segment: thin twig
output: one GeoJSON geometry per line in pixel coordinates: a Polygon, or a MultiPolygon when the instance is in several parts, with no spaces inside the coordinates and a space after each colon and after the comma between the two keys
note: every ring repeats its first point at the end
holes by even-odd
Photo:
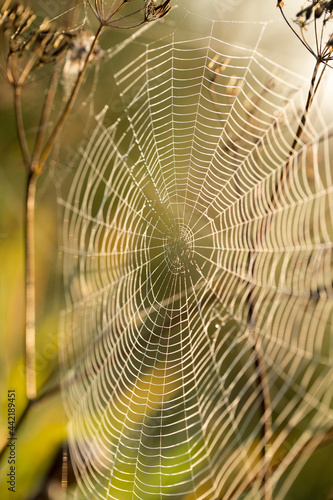
{"type": "Polygon", "coordinates": [[[278,7],[285,21],[289,27],[295,35],[301,42],[306,48],[313,56],[317,57],[315,53],[312,49],[298,34],[289,22],[285,15],[282,7],[280,6],[282,5],[278,5],[278,7]]]}
{"type": "MultiPolygon", "coordinates": [[[[22,426],[23,426],[27,418],[30,413],[30,409],[35,406],[39,403],[60,393],[61,387],[58,383],[48,389],[43,392],[38,394],[35,399],[27,401],[26,405],[16,420],[15,425],[15,434],[17,434],[22,426]]],[[[0,443],[0,462],[8,449],[7,444],[7,438],[0,443]]],[[[50,376],[49,381],[54,375],[54,371],[50,376]]]]}
{"type": "MultiPolygon", "coordinates": [[[[23,411],[17,419],[16,417],[15,428],[15,435],[24,422],[27,416],[31,406],[33,402],[29,399],[23,411]]],[[[0,445],[0,462],[8,450],[7,444],[8,442],[6,437],[0,445]]]]}
{"type": "Polygon", "coordinates": [[[103,25],[100,25],[95,36],[90,48],[89,52],[87,56],[83,67],[78,77],[71,94],[68,100],[64,110],[53,131],[42,153],[38,163],[38,167],[36,168],[36,172],[40,173],[43,169],[44,165],[50,154],[54,145],[60,134],[62,130],[64,124],[73,106],[78,93],[91,57],[95,48],[100,35],[104,27],[103,25]]]}
{"type": "MultiPolygon", "coordinates": [[[[262,425],[262,449],[263,471],[262,481],[263,495],[264,500],[271,500],[272,496],[271,489],[269,484],[270,466],[270,458],[267,453],[272,434],[271,409],[270,397],[266,371],[258,336],[254,336],[254,344],[253,349],[255,357],[255,364],[257,376],[257,383],[260,395],[261,403],[261,412],[263,420],[262,425]]],[[[267,211],[275,207],[285,189],[293,159],[301,138],[304,131],[307,119],[314,96],[323,75],[323,70],[317,82],[317,76],[322,61],[320,57],[317,57],[316,62],[311,81],[305,108],[301,118],[291,147],[285,162],[286,167],[276,185],[271,199],[270,206],[267,211]]],[[[255,289],[253,286],[249,295],[248,305],[249,303],[248,322],[251,330],[254,334],[256,327],[255,300],[255,289]]],[[[263,225],[258,238],[257,247],[261,245],[264,237],[268,229],[267,220],[265,225],[263,225]]],[[[251,267],[251,276],[254,276],[256,256],[251,264],[251,254],[249,254],[248,260],[251,267]]]]}
{"type": "Polygon", "coordinates": [[[31,71],[35,64],[38,59],[38,55],[35,53],[33,53],[33,54],[29,59],[26,65],[22,71],[19,77],[17,82],[18,86],[23,86],[31,71]]]}
{"type": "Polygon", "coordinates": [[[54,69],[44,104],[37,136],[35,147],[33,154],[32,163],[32,170],[34,170],[34,166],[38,161],[40,157],[45,139],[47,129],[50,115],[56,92],[59,78],[60,65],[62,64],[62,59],[58,59],[54,69]]]}
{"type": "Polygon", "coordinates": [[[321,48],[320,50],[318,42],[317,25],[317,20],[315,16],[314,22],[315,38],[317,54],[321,53],[321,48]]]}
{"type": "MultiPolygon", "coordinates": [[[[253,339],[253,347],[255,371],[257,376],[257,385],[259,392],[260,404],[261,410],[260,412],[262,421],[261,430],[261,438],[262,476],[261,483],[263,490],[263,500],[271,500],[272,496],[269,480],[270,472],[270,458],[268,452],[272,435],[272,425],[271,402],[269,388],[263,355],[258,334],[256,331],[256,323],[255,300],[254,294],[256,289],[253,285],[249,295],[248,304],[249,304],[248,315],[248,323],[253,339]]],[[[251,265],[251,276],[254,276],[255,259],[252,264],[250,252],[248,258],[249,268],[251,265]]]]}
{"type": "Polygon", "coordinates": [[[254,338],[254,346],[253,348],[255,356],[255,364],[257,375],[257,383],[259,391],[261,403],[262,431],[262,458],[263,462],[261,483],[263,488],[263,496],[264,500],[271,500],[272,496],[271,487],[269,483],[270,473],[270,462],[271,458],[268,452],[272,435],[272,426],[271,403],[270,395],[266,370],[258,334],[254,338]]]}
{"type": "MultiPolygon", "coordinates": [[[[109,20],[117,14],[124,6],[126,2],[122,2],[115,11],[112,11],[112,7],[110,7],[109,12],[105,18],[105,23],[109,22],[109,20]]],[[[132,15],[132,12],[131,14],[128,15],[132,15]]],[[[140,10],[142,10],[141,8],[140,10]]]]}
{"type": "MultiPolygon", "coordinates": [[[[288,154],[285,164],[286,166],[275,186],[271,200],[269,209],[275,208],[285,190],[291,168],[292,162],[304,131],[307,120],[314,97],[317,91],[326,67],[325,65],[317,83],[316,82],[319,69],[321,65],[322,59],[318,57],[314,68],[308,93],[307,99],[303,113],[291,147],[288,154]]],[[[260,235],[260,240],[262,239],[260,235]]]]}
{"type": "Polygon", "coordinates": [[[27,397],[31,400],[35,399],[37,394],[36,369],[36,358],[35,349],[36,345],[35,300],[35,262],[34,249],[35,200],[36,184],[38,176],[42,173],[45,164],[68,116],[73,106],[83,80],[85,72],[98,39],[104,26],[100,26],[97,32],[86,59],[82,70],[79,74],[70,96],[64,110],[55,127],[42,153],[40,151],[45,135],[47,124],[43,120],[48,118],[56,89],[55,84],[57,79],[52,79],[51,84],[51,91],[48,93],[42,114],[42,118],[40,126],[39,135],[37,138],[33,161],[29,161],[28,166],[29,171],[27,182],[26,215],[25,221],[26,227],[26,355],[27,397]]]}
{"type": "Polygon", "coordinates": [[[22,109],[21,104],[21,86],[15,85],[14,88],[14,103],[16,123],[19,142],[25,166],[28,170],[31,162],[29,151],[27,143],[25,131],[23,121],[22,109]]]}
{"type": "MultiPolygon", "coordinates": [[[[261,348],[258,344],[258,338],[255,336],[253,349],[255,356],[255,363],[257,375],[257,382],[260,393],[263,419],[262,430],[262,457],[264,464],[262,482],[264,500],[269,500],[272,498],[271,489],[268,482],[271,469],[270,466],[270,458],[267,454],[267,450],[272,435],[271,426],[271,420],[270,397],[264,361],[261,352],[261,348]]],[[[305,128],[312,102],[322,78],[326,65],[323,69],[318,80],[317,79],[319,69],[322,61],[321,57],[317,57],[304,110],[301,118],[291,147],[285,162],[286,167],[276,184],[267,212],[276,206],[286,187],[293,159],[305,128]]],[[[255,308],[254,286],[249,295],[249,306],[248,319],[250,327],[254,333],[256,321],[255,308]]],[[[260,246],[269,227],[266,220],[266,224],[261,227],[256,247],[260,246]]],[[[249,256],[249,268],[251,265],[251,274],[253,277],[255,265],[256,256],[251,264],[250,253],[249,256]]]]}

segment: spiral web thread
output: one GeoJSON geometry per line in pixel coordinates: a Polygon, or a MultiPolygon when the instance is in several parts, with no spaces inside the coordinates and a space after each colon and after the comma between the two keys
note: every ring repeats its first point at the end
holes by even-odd
{"type": "Polygon", "coordinates": [[[305,101],[304,81],[260,55],[259,50],[247,50],[219,40],[212,27],[211,36],[183,41],[174,37],[146,46],[133,45],[129,63],[114,75],[126,109],[123,117],[108,127],[105,113],[98,116],[96,127],[81,155],[68,197],[59,201],[64,211],[64,267],[68,306],[64,314],[63,364],[65,372],[64,393],[69,419],[70,450],[78,481],[77,498],[112,499],[185,499],[288,498],[288,493],[314,450],[329,437],[332,427],[332,186],[330,130],[316,108],[292,160],[288,185],[274,207],[271,202],[288,157],[305,101]]]}

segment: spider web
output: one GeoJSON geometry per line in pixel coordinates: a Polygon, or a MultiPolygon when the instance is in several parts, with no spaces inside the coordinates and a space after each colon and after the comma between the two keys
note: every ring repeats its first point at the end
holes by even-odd
{"type": "Polygon", "coordinates": [[[303,79],[262,56],[259,49],[264,26],[256,26],[261,33],[252,50],[221,41],[220,23],[212,23],[210,35],[190,40],[175,34],[150,45],[132,43],[127,54],[112,62],[119,91],[126,112],[115,122],[110,121],[107,107],[96,118],[96,127],[75,166],[75,175],[68,194],[58,200],[63,210],[64,273],[67,302],[63,325],[64,398],[69,417],[70,449],[79,487],[76,498],[113,499],[187,499],[285,498],[314,450],[331,435],[332,423],[332,196],[331,135],[317,107],[313,111],[291,162],[289,181],[275,204],[271,204],[287,161],[304,104],[307,90],[303,79]]]}

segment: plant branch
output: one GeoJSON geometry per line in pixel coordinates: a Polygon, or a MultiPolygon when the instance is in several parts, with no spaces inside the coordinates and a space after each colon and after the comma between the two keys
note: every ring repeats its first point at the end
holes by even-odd
{"type": "Polygon", "coordinates": [[[91,57],[95,48],[100,35],[104,27],[103,25],[100,25],[95,36],[90,48],[89,52],[86,58],[83,68],[79,74],[71,94],[68,100],[64,110],[55,127],[45,147],[35,168],[38,173],[42,172],[44,165],[50,154],[54,145],[60,134],[64,124],[73,106],[78,93],[91,57]]]}
{"type": "Polygon", "coordinates": [[[47,93],[40,121],[34,152],[33,151],[32,167],[37,163],[42,151],[43,145],[45,138],[50,115],[56,92],[59,78],[60,64],[61,66],[62,60],[58,59],[54,69],[49,87],[47,93]]]}
{"type": "MultiPolygon", "coordinates": [[[[268,482],[271,469],[270,464],[270,458],[267,454],[267,448],[272,435],[271,426],[271,420],[270,397],[264,361],[261,352],[262,352],[257,335],[254,340],[255,365],[257,374],[257,382],[260,394],[261,404],[261,413],[263,418],[262,431],[262,457],[264,464],[262,481],[264,500],[269,500],[272,498],[270,488],[268,482]]],[[[318,72],[322,61],[321,57],[317,57],[304,110],[302,115],[292,144],[285,162],[286,167],[276,184],[267,212],[272,208],[276,207],[278,202],[286,187],[293,159],[306,125],[308,115],[315,95],[317,91],[325,70],[325,65],[318,79],[318,72]]],[[[255,332],[256,317],[255,310],[255,306],[254,287],[252,287],[249,297],[249,304],[248,321],[251,329],[255,332]]],[[[264,237],[268,229],[267,221],[258,235],[257,247],[261,245],[264,237]]],[[[253,278],[256,256],[251,264],[251,254],[249,254],[249,261],[248,266],[251,267],[250,273],[253,278]]]]}
{"type": "Polygon", "coordinates": [[[20,86],[24,85],[25,82],[28,77],[29,74],[38,59],[38,58],[37,54],[34,53],[29,59],[26,65],[22,71],[19,77],[17,82],[18,86],[20,86]]]}
{"type": "Polygon", "coordinates": [[[311,54],[315,57],[317,57],[316,55],[310,46],[300,37],[296,31],[292,26],[286,17],[284,13],[283,9],[281,5],[278,5],[278,9],[279,8],[282,15],[282,16],[289,27],[296,36],[311,54]]]}
{"type": "MultiPolygon", "coordinates": [[[[27,404],[24,409],[20,416],[16,419],[15,426],[15,434],[19,429],[22,425],[26,418],[31,407],[33,402],[30,400],[28,400],[27,404]]],[[[1,444],[0,447],[0,462],[8,449],[7,444],[8,442],[6,438],[5,439],[1,444]]]]}
{"type": "Polygon", "coordinates": [[[263,462],[261,483],[263,488],[263,496],[264,500],[271,500],[272,498],[271,488],[269,483],[270,471],[270,459],[269,452],[270,442],[272,435],[272,429],[271,402],[265,365],[258,335],[256,335],[254,341],[255,365],[257,374],[257,383],[259,391],[261,403],[262,429],[262,458],[263,462]]]}
{"type": "MultiPolygon", "coordinates": [[[[254,294],[255,288],[253,286],[250,292],[249,297],[248,323],[253,339],[253,352],[255,357],[254,362],[255,370],[257,377],[257,385],[259,393],[261,411],[260,411],[262,423],[261,428],[261,440],[262,444],[261,449],[262,463],[262,476],[261,483],[263,490],[263,500],[271,500],[272,498],[271,489],[269,484],[270,468],[270,457],[268,451],[272,434],[272,425],[271,402],[267,377],[266,369],[259,338],[256,328],[255,299],[254,294]]],[[[250,253],[248,258],[251,268],[251,276],[254,276],[255,257],[251,266],[250,253]]]]}
{"type": "Polygon", "coordinates": [[[64,110],[53,131],[43,151],[41,152],[46,132],[48,119],[50,114],[56,90],[57,77],[58,73],[56,67],[53,75],[43,108],[39,131],[32,161],[27,157],[28,174],[26,196],[26,214],[25,218],[26,236],[26,334],[25,338],[26,350],[26,384],[27,396],[29,400],[35,400],[37,393],[36,368],[36,326],[35,309],[36,307],[35,290],[35,204],[36,184],[38,176],[42,173],[45,163],[49,156],[75,101],[92,53],[103,28],[104,27],[100,26],[88,53],[82,70],[79,74],[71,94],[68,100],[64,110]]]}
{"type": "Polygon", "coordinates": [[[23,121],[22,109],[21,104],[21,86],[15,84],[14,89],[14,103],[16,123],[19,142],[24,162],[24,164],[28,170],[31,162],[30,155],[27,143],[25,131],[23,121]]]}
{"type": "MultiPolygon", "coordinates": [[[[304,131],[307,120],[313,100],[323,76],[326,66],[324,66],[319,78],[317,82],[318,72],[322,62],[321,57],[318,57],[312,74],[310,86],[304,110],[301,118],[291,147],[288,154],[285,164],[286,166],[275,186],[272,197],[271,196],[270,208],[276,208],[281,196],[284,192],[289,176],[292,162],[304,131]]],[[[260,239],[260,243],[261,243],[263,232],[261,232],[260,239]]],[[[266,230],[264,227],[264,233],[266,230]]]]}

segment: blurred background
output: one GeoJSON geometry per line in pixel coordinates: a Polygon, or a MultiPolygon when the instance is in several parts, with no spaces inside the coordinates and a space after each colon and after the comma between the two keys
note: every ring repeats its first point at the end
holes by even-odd
{"type": "MultiPolygon", "coordinates": [[[[60,500],[66,498],[66,491],[61,485],[62,466],[66,452],[66,419],[61,402],[58,351],[59,316],[64,304],[59,237],[61,233],[61,222],[58,218],[57,193],[59,189],[67,191],[66,181],[71,178],[71,163],[82,135],[82,123],[89,130],[89,120],[107,104],[114,103],[110,108],[116,118],[122,111],[108,63],[108,71],[103,71],[103,57],[88,74],[80,93],[79,99],[63,133],[61,145],[56,148],[46,170],[38,181],[36,215],[36,257],[37,369],[39,395],[46,394],[32,407],[27,409],[24,368],[24,233],[23,222],[26,174],[17,140],[13,103],[12,89],[4,77],[0,77],[0,289],[0,406],[0,441],[2,446],[7,436],[7,389],[16,390],[16,416],[22,420],[18,431],[16,494],[9,493],[5,483],[8,466],[6,456],[2,456],[0,464],[0,495],[1,499],[14,498],[21,500],[60,500]]],[[[205,35],[211,20],[258,22],[270,22],[260,45],[261,54],[306,77],[310,76],[314,61],[295,38],[282,20],[276,6],[276,0],[173,0],[174,9],[166,18],[145,30],[140,39],[145,43],[162,38],[178,28],[187,37],[205,35]]],[[[319,476],[326,487],[331,484],[331,494],[333,499],[333,481],[330,470],[322,466],[332,459],[331,449],[319,453],[311,463],[313,479],[305,487],[300,484],[289,499],[311,500],[324,498],[316,480],[319,476]]],[[[25,88],[23,98],[23,114],[29,142],[34,139],[41,108],[41,96],[46,87],[47,74],[35,79],[25,88]]],[[[38,19],[49,17],[60,25],[75,2],[65,0],[35,1],[25,2],[35,10],[38,19]]],[[[235,43],[253,48],[258,32],[251,24],[239,23],[232,26],[235,43]]],[[[114,29],[103,34],[99,44],[106,53],[134,32],[114,29]]],[[[82,4],[75,21],[76,28],[83,24],[93,32],[97,23],[87,10],[87,6],[82,4]]],[[[319,97],[325,104],[333,88],[333,76],[328,75],[319,97]]],[[[301,0],[288,0],[285,11],[292,19],[300,8],[301,0]]],[[[69,463],[67,478],[69,489],[73,487],[75,480],[69,463]]],[[[227,24],[221,24],[221,39],[230,28],[227,24]]],[[[327,117],[332,112],[328,108],[327,117]]]]}

